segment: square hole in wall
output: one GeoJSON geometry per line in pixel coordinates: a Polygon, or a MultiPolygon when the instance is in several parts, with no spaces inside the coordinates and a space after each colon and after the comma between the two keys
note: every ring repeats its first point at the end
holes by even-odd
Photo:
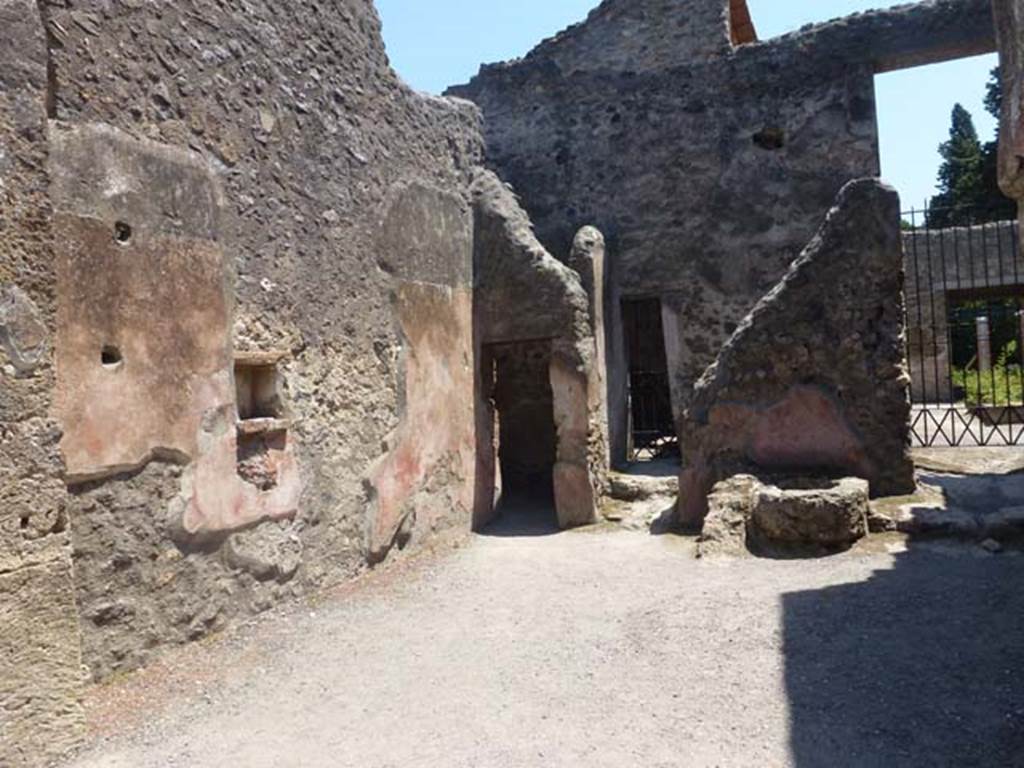
{"type": "Polygon", "coordinates": [[[235,378],[238,415],[240,420],[273,419],[283,418],[284,411],[280,388],[280,374],[277,366],[282,356],[271,354],[247,354],[236,357],[235,366],[235,378]]]}

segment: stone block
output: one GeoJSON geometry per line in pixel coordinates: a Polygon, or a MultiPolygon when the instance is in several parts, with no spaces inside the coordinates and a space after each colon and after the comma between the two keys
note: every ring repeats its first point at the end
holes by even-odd
{"type": "Polygon", "coordinates": [[[753,513],[756,496],[760,483],[757,478],[747,475],[739,475],[717,483],[708,497],[708,512],[698,544],[698,556],[702,558],[719,555],[739,555],[747,552],[748,525],[753,513]]]}
{"type": "Polygon", "coordinates": [[[83,679],[78,620],[73,586],[69,548],[64,540],[64,546],[51,549],[51,556],[43,561],[0,575],[0,765],[24,768],[46,765],[77,745],[84,732],[84,717],[81,705],[83,679]]]}
{"type": "Polygon", "coordinates": [[[810,553],[843,550],[868,534],[869,494],[867,481],[855,478],[833,479],[817,477],[757,477],[750,475],[737,475],[715,484],[708,498],[708,512],[698,543],[698,557],[768,552],[810,553]]]}
{"type": "Polygon", "coordinates": [[[759,488],[755,494],[751,521],[759,536],[773,544],[822,547],[838,549],[848,547],[868,534],[869,489],[867,481],[854,478],[846,478],[836,481],[827,481],[798,479],[759,488]]]}

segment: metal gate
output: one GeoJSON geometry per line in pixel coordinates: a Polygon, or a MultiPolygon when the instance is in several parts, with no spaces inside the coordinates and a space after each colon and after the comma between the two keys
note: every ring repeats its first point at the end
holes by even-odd
{"type": "Polygon", "coordinates": [[[903,214],[906,284],[907,353],[912,385],[911,435],[915,447],[1015,446],[1024,443],[1024,270],[1016,221],[985,222],[976,211],[933,209],[903,214]]]}
{"type": "Polygon", "coordinates": [[[631,461],[658,458],[678,453],[679,447],[672,410],[668,376],[666,372],[632,371],[630,375],[629,390],[629,410],[631,422],[631,461]]]}
{"type": "Polygon", "coordinates": [[[629,455],[631,461],[657,458],[678,453],[679,448],[672,407],[660,298],[626,299],[622,303],[623,326],[629,362],[629,380],[628,403],[630,444],[629,455]]]}

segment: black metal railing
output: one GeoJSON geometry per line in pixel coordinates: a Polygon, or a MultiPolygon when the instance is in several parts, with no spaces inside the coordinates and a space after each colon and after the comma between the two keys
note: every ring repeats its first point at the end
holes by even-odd
{"type": "Polygon", "coordinates": [[[630,375],[629,392],[632,443],[631,460],[654,459],[679,454],[679,444],[672,409],[668,373],[662,372],[632,371],[630,375]]]}
{"type": "Polygon", "coordinates": [[[1024,444],[1024,262],[1021,257],[1017,221],[990,221],[990,210],[934,209],[907,211],[903,219],[906,280],[907,357],[912,383],[911,437],[917,447],[1010,445],[1024,444]]]}

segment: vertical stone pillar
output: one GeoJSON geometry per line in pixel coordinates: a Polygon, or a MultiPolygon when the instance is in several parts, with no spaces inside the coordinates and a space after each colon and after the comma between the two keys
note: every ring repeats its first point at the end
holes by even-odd
{"type": "Polygon", "coordinates": [[[976,319],[977,339],[977,347],[978,367],[980,374],[985,375],[990,374],[992,367],[991,342],[990,324],[988,316],[981,316],[976,319]]]}
{"type": "Polygon", "coordinates": [[[572,352],[560,349],[557,341],[554,346],[549,372],[553,398],[553,408],[557,439],[557,452],[553,475],[555,502],[560,527],[569,528],[590,524],[596,521],[596,495],[590,467],[591,450],[589,437],[591,426],[587,395],[588,387],[587,375],[572,362],[572,352]]]}
{"type": "Polygon", "coordinates": [[[999,154],[999,182],[1004,194],[1019,201],[1024,198],[1024,0],[992,0],[999,52],[1003,91],[999,154]]]}
{"type": "Polygon", "coordinates": [[[1017,315],[1019,326],[1017,342],[1018,348],[1018,354],[1016,362],[1024,364],[1024,310],[1020,310],[1017,315]]]}
{"type": "Polygon", "coordinates": [[[588,226],[581,229],[575,237],[569,260],[569,266],[578,273],[589,300],[590,327],[593,337],[593,356],[587,378],[587,395],[589,415],[589,462],[597,496],[602,495],[606,483],[609,466],[609,438],[607,392],[607,366],[605,308],[605,241],[601,232],[593,227],[588,226]]]}
{"type": "Polygon", "coordinates": [[[52,358],[56,280],[53,263],[51,203],[49,194],[47,116],[50,98],[46,36],[39,8],[34,0],[0,0],[0,393],[0,569],[0,765],[27,768],[49,764],[78,743],[83,733],[81,647],[73,578],[66,494],[57,444],[61,430],[52,418],[54,367],[52,358]]]}
{"type": "Polygon", "coordinates": [[[928,316],[932,326],[927,331],[926,337],[930,340],[925,349],[925,370],[924,375],[928,381],[928,402],[948,403],[953,401],[951,382],[952,361],[950,354],[949,310],[946,291],[940,286],[932,287],[933,295],[929,302],[928,316]]]}

